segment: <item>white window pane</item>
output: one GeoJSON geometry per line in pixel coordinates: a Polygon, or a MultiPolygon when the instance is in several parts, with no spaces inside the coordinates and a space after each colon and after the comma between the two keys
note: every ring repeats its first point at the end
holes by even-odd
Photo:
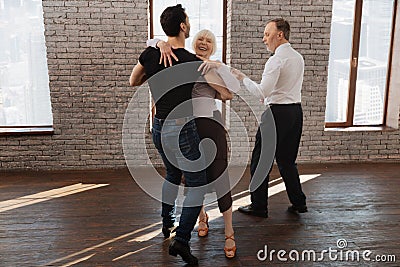
{"type": "Polygon", "coordinates": [[[223,22],[222,24],[223,14],[222,12],[223,8],[223,1],[208,0],[202,1],[200,1],[201,4],[199,12],[201,17],[201,24],[198,30],[203,29],[208,29],[212,31],[215,35],[215,36],[219,36],[222,37],[223,35],[223,22]],[[203,12],[205,10],[208,12],[203,12]]]}
{"type": "Polygon", "coordinates": [[[355,0],[333,0],[332,20],[330,42],[330,50],[328,72],[328,78],[327,101],[325,122],[342,122],[346,121],[348,100],[349,86],[350,63],[352,38],[354,21],[353,22],[355,4],[355,0]]]}
{"type": "Polygon", "coordinates": [[[218,60],[222,61],[223,43],[223,37],[221,36],[216,36],[217,44],[217,49],[214,55],[211,56],[211,59],[214,60],[218,60]]]}
{"type": "Polygon", "coordinates": [[[364,0],[363,5],[363,9],[361,29],[359,57],[357,78],[354,121],[354,125],[371,125],[383,123],[383,117],[385,94],[387,75],[387,70],[391,36],[393,7],[393,0],[364,0]]]}
{"type": "Polygon", "coordinates": [[[176,5],[178,1],[174,0],[154,0],[153,3],[153,30],[154,38],[159,38],[156,36],[160,36],[165,37],[165,36],[160,23],[160,17],[162,13],[166,7],[176,5]]]}
{"type": "Polygon", "coordinates": [[[49,83],[46,54],[42,5],[41,0],[0,0],[0,109],[0,125],[5,126],[33,126],[52,125],[52,119],[49,88],[49,83]]]}
{"type": "Polygon", "coordinates": [[[186,14],[188,15],[190,24],[191,24],[191,28],[190,35],[193,36],[198,32],[201,26],[201,19],[200,15],[201,15],[200,5],[200,1],[180,1],[180,2],[185,9],[186,14]]]}

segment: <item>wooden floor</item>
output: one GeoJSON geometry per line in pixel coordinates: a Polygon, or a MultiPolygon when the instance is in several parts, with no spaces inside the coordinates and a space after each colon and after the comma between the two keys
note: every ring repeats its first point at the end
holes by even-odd
{"type": "MultiPolygon", "coordinates": [[[[223,221],[214,203],[207,207],[211,216],[209,237],[199,239],[194,231],[191,243],[193,252],[199,259],[199,266],[400,266],[400,164],[340,164],[336,165],[302,165],[298,167],[303,178],[310,179],[302,184],[308,199],[309,212],[298,216],[287,213],[288,200],[279,180],[272,183],[268,220],[239,214],[236,207],[249,202],[247,189],[249,178],[248,170],[234,190],[235,197],[233,218],[238,250],[236,258],[229,260],[224,257],[223,250],[224,238],[223,221]],[[263,260],[265,247],[269,256],[272,250],[285,250],[286,254],[280,254],[282,261],[275,253],[263,260]],[[371,262],[363,260],[362,254],[369,250],[371,262]],[[360,261],[355,261],[348,251],[360,254],[360,261]],[[390,262],[376,262],[374,258],[385,259],[390,262]],[[312,256],[311,251],[317,252],[315,262],[312,256]],[[296,250],[299,254],[299,260],[295,262],[296,250]],[[332,252],[323,254],[323,250],[332,252]]],[[[29,172],[0,172],[0,266],[184,266],[183,260],[168,255],[168,246],[170,239],[164,240],[160,231],[160,203],[145,194],[133,180],[127,170],[101,171],[29,172]],[[64,188],[66,193],[50,190],[64,188]]],[[[275,167],[271,180],[280,178],[275,167]]]]}

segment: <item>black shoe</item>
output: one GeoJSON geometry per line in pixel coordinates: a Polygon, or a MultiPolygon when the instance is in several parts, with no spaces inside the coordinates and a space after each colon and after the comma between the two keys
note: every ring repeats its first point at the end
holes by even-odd
{"type": "Polygon", "coordinates": [[[268,218],[268,212],[265,210],[259,210],[253,209],[252,205],[250,204],[251,205],[243,206],[239,207],[238,210],[243,213],[246,214],[260,217],[267,218],[268,218]]]}
{"type": "Polygon", "coordinates": [[[175,256],[180,255],[185,262],[191,265],[197,265],[198,263],[198,259],[194,256],[191,253],[189,245],[186,245],[178,241],[174,240],[173,240],[170,245],[169,248],[169,254],[173,256],[175,256]]]}
{"type": "Polygon", "coordinates": [[[178,224],[175,224],[169,227],[165,226],[162,227],[162,232],[164,236],[165,239],[169,238],[172,233],[176,231],[177,225],[178,224]]]}
{"type": "Polygon", "coordinates": [[[298,206],[292,205],[293,206],[289,206],[287,210],[288,212],[295,213],[295,214],[308,212],[307,206],[305,205],[298,206]]]}

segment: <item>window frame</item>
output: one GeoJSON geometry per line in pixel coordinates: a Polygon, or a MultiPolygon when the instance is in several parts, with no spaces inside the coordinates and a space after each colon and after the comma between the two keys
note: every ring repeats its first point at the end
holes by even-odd
{"type": "MultiPolygon", "coordinates": [[[[0,136],[19,135],[50,135],[54,134],[54,130],[53,126],[54,124],[53,117],[53,113],[51,103],[51,89],[49,84],[50,109],[50,110],[52,118],[52,124],[50,125],[31,125],[27,124],[19,125],[4,125],[0,124],[0,136]]],[[[44,28],[45,28],[44,13],[42,13],[42,20],[44,28]]],[[[46,46],[46,44],[45,32],[43,32],[44,44],[46,46]]],[[[47,75],[49,75],[48,64],[47,62],[47,75]]],[[[41,0],[40,3],[43,9],[43,0],[41,0]]],[[[46,63],[47,61],[47,53],[46,55],[46,63]]],[[[50,83],[50,79],[46,82],[50,83]]],[[[46,47],[46,51],[47,51],[47,47],[46,47]]]]}
{"type": "MultiPolygon", "coordinates": [[[[225,64],[226,63],[226,59],[227,41],[227,0],[222,0],[223,4],[223,29],[222,48],[222,60],[225,64]]],[[[153,1],[155,0],[149,0],[149,22],[150,20],[149,27],[149,34],[150,38],[154,38],[154,29],[153,18],[154,20],[153,11],[153,1]]]]}
{"type": "Polygon", "coordinates": [[[45,126],[0,126],[0,135],[46,135],[50,135],[54,134],[54,129],[52,125],[49,125],[45,126]]]}
{"type": "Polygon", "coordinates": [[[387,123],[388,106],[389,99],[391,75],[395,32],[398,0],[394,0],[393,4],[394,6],[392,16],[392,26],[390,35],[390,45],[387,65],[388,67],[386,76],[387,78],[385,88],[383,112],[383,120],[382,124],[374,125],[353,125],[356,94],[356,86],[360,43],[363,6],[363,0],[355,0],[354,22],[352,38],[352,51],[350,61],[349,83],[348,87],[349,91],[348,93],[347,112],[346,121],[342,122],[325,122],[325,128],[345,128],[352,127],[365,129],[365,127],[386,127],[387,123]]]}

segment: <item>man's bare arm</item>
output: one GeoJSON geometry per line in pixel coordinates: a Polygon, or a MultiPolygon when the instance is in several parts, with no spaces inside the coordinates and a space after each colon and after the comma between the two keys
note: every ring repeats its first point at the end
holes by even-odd
{"type": "Polygon", "coordinates": [[[139,61],[135,67],[134,67],[130,76],[129,82],[131,86],[137,86],[141,85],[145,82],[147,78],[145,74],[145,70],[143,66],[139,61]]]}

